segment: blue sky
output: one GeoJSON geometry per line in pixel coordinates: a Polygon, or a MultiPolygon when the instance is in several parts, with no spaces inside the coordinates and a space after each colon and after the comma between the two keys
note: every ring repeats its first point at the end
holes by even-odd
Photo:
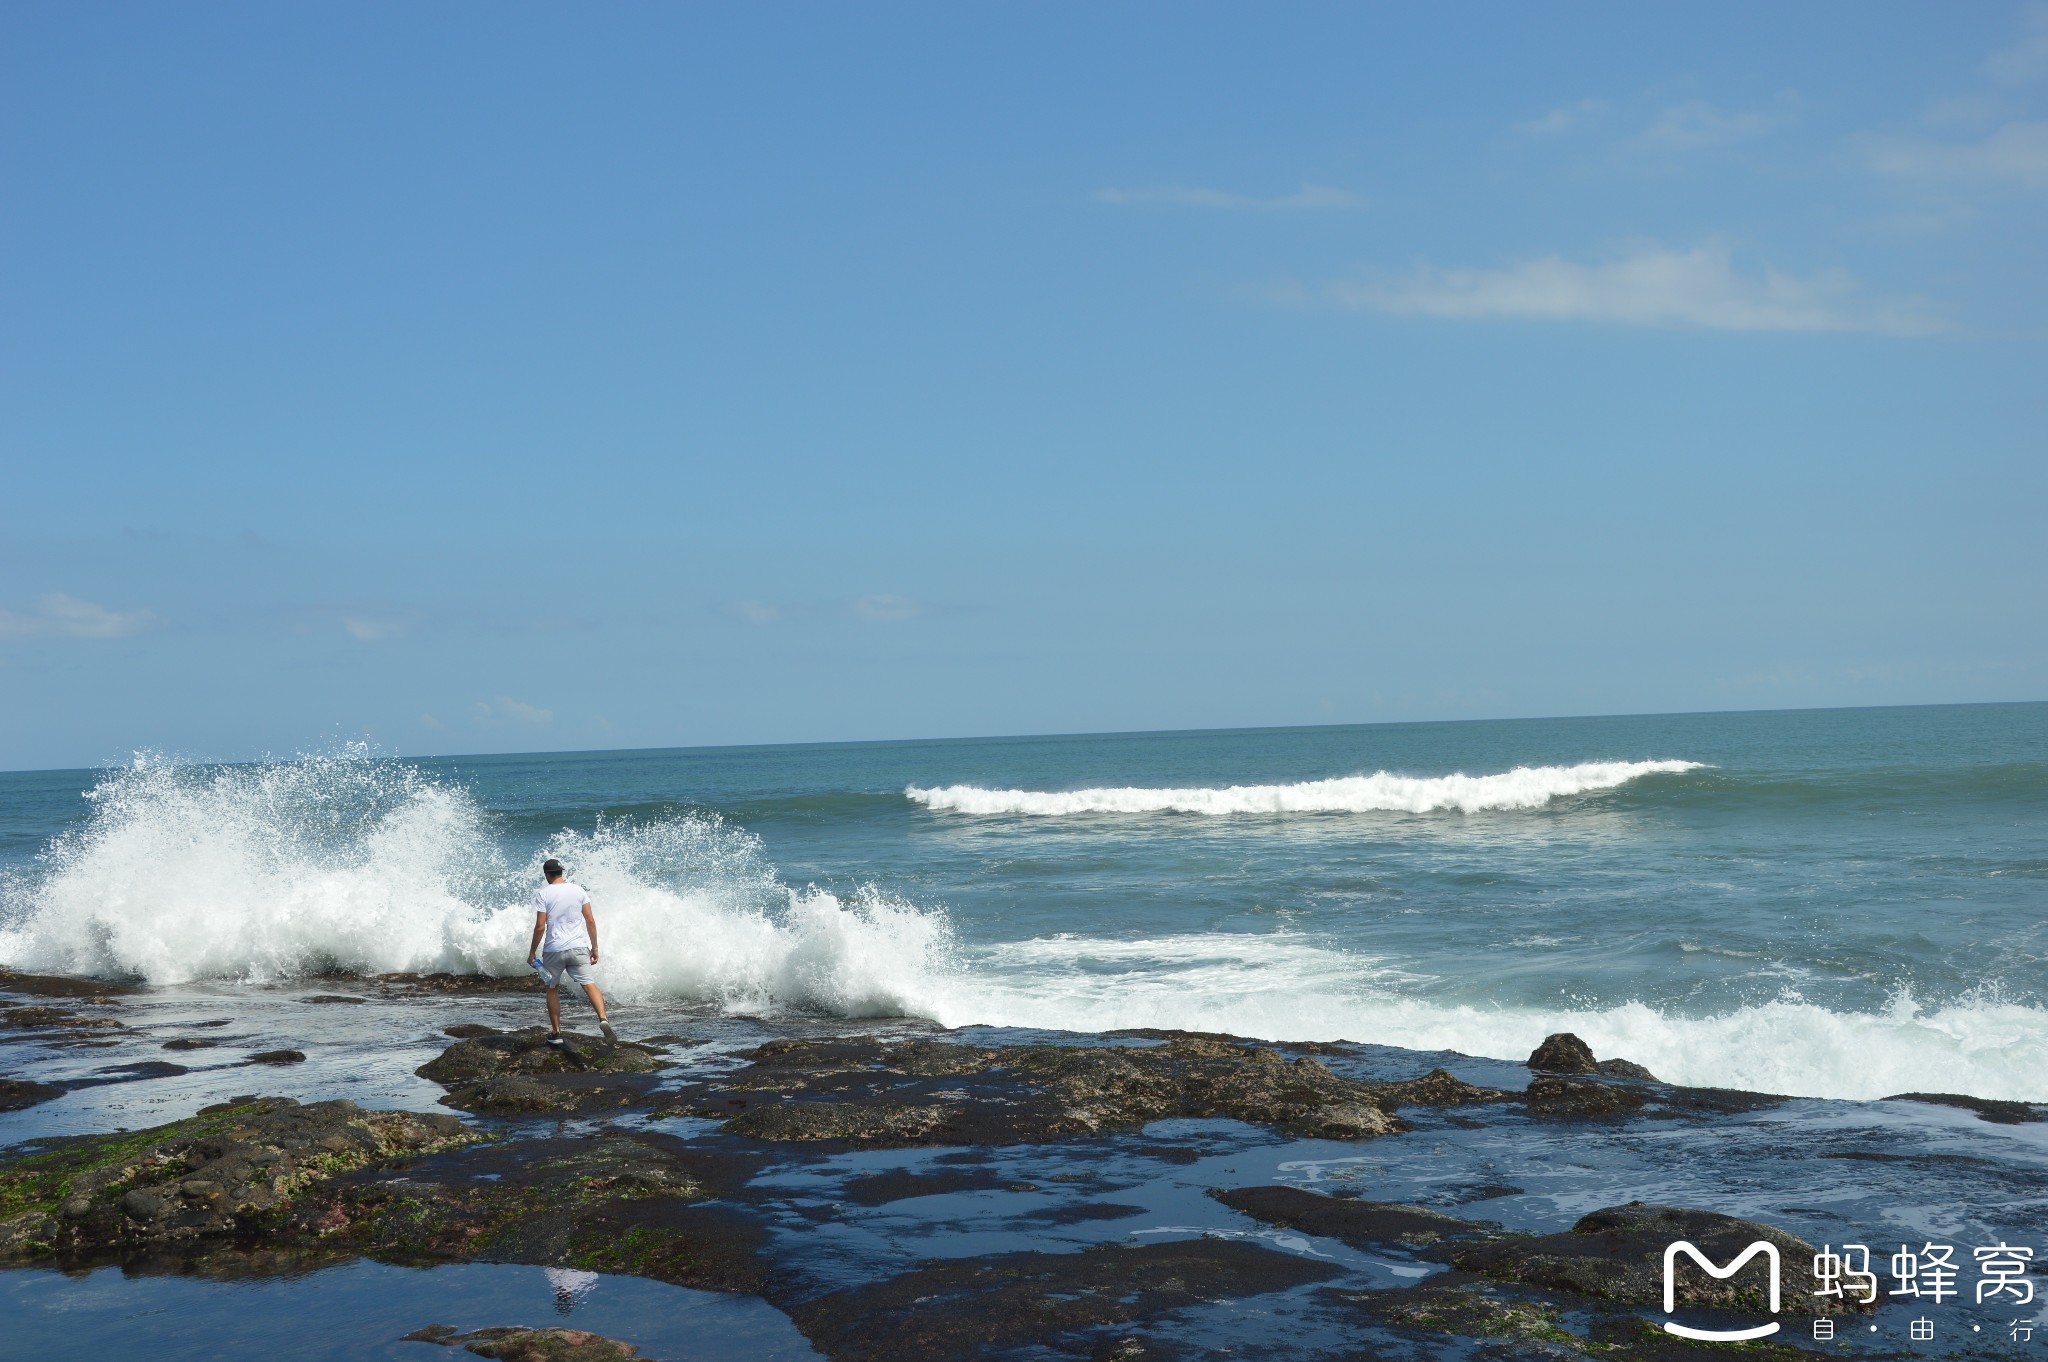
{"type": "Polygon", "coordinates": [[[0,464],[8,515],[0,562],[0,767],[84,765],[145,748],[206,758],[294,752],[365,737],[394,752],[447,752],[2006,699],[2048,696],[2048,400],[2042,207],[2048,196],[2048,7],[2003,5],[1111,6],[8,5],[0,14],[0,464]]]}

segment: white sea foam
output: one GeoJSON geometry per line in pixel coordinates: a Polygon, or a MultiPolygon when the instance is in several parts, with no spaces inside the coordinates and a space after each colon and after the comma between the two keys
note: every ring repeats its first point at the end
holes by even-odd
{"type": "Polygon", "coordinates": [[[348,755],[241,767],[199,769],[144,761],[103,780],[91,794],[92,816],[46,851],[40,871],[10,882],[0,914],[0,963],[30,970],[142,978],[155,984],[226,978],[266,983],[330,969],[367,973],[446,970],[514,974],[522,970],[541,858],[564,858],[598,905],[607,985],[625,997],[678,997],[745,1009],[808,1008],[847,1015],[900,1014],[911,1009],[918,979],[944,968],[951,940],[946,918],[869,892],[848,902],[824,891],[786,887],[762,859],[755,838],[709,818],[683,817],[558,835],[517,866],[501,857],[485,814],[464,791],[430,781],[406,766],[348,755]]]}
{"type": "Polygon", "coordinates": [[[1447,1002],[1446,984],[1305,934],[1196,932],[1140,938],[1064,934],[967,948],[956,943],[946,914],[870,892],[844,897],[783,883],[752,836],[711,818],[675,817],[560,834],[517,860],[502,855],[492,820],[467,794],[399,765],[346,756],[221,770],[142,763],[99,784],[88,821],[53,844],[35,871],[8,882],[0,906],[0,964],[37,971],[141,977],[162,984],[208,979],[279,981],[323,970],[520,972],[540,858],[560,855],[598,903],[606,986],[625,1000],[672,999],[752,1012],[799,1010],[845,1016],[921,1015],[951,1026],[978,1023],[1089,1031],[1141,1026],[1218,1030],[1274,1040],[1353,1040],[1520,1060],[1550,1031],[1575,1030],[1602,1055],[1634,1059],[1671,1081],[1849,1099],[1926,1089],[2023,1100],[2048,1099],[2048,1010],[1986,996],[1924,1007],[1903,994],[1881,1011],[1839,1012],[1793,996],[1700,1018],[1635,1003],[1576,1009],[1447,1002]]]}
{"type": "Polygon", "coordinates": [[[1079,1031],[1148,1027],[1220,1031],[1269,1040],[1350,1040],[1519,1061],[1556,1030],[1577,1032],[1603,1057],[1631,1058],[1670,1082],[1807,1096],[1870,1100],[1906,1091],[1942,1091],[2013,1100],[2048,1101],[2048,1009],[1988,998],[1967,999],[1928,1009],[1903,992],[1878,1012],[1838,1012],[1791,996],[1710,1016],[1687,1016],[1636,1003],[1588,1008],[1477,1006],[1418,996],[1417,979],[1380,960],[1322,946],[1306,936],[1203,934],[1135,941],[1063,936],[985,948],[970,954],[967,976],[932,997],[929,1014],[949,1025],[980,1023],[1079,1031]]]}
{"type": "Polygon", "coordinates": [[[1668,761],[1590,762],[1567,766],[1520,767],[1498,774],[1475,776],[1406,777],[1382,771],[1367,775],[1286,784],[1180,788],[1111,787],[1063,791],[996,789],[959,785],[939,788],[907,787],[908,798],[933,810],[978,815],[1022,815],[1046,817],[1088,814],[1192,813],[1205,815],[1459,811],[1463,813],[1536,809],[1560,797],[1614,788],[1645,775],[1696,770],[1700,762],[1668,761]]]}

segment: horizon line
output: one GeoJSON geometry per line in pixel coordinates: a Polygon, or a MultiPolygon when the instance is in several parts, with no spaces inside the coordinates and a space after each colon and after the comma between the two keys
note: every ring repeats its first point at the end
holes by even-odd
{"type": "MultiPolygon", "coordinates": [[[[979,734],[598,748],[531,749],[511,751],[458,751],[434,753],[373,752],[375,759],[436,762],[470,758],[596,757],[627,754],[715,752],[976,742],[997,743],[1058,739],[1089,739],[1270,732],[1296,732],[1329,729],[1381,728],[1618,719],[1693,718],[1741,715],[1800,714],[1890,710],[2047,706],[2048,699],[2011,700],[1663,711],[1630,711],[1595,714],[1546,714],[1433,719],[1386,720],[1311,724],[1265,724],[1155,729],[1055,731],[1000,734],[979,734]]],[[[244,766],[322,756],[321,752],[303,751],[282,758],[272,755],[225,760],[169,758],[173,765],[244,766]]],[[[125,763],[109,761],[94,765],[58,767],[0,767],[0,776],[110,771],[125,763]]],[[[136,749],[128,761],[149,749],[136,749]]]]}

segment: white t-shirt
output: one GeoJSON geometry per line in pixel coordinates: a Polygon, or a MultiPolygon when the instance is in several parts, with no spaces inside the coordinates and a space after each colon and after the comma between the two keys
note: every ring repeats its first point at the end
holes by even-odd
{"type": "Polygon", "coordinates": [[[542,947],[543,955],[572,950],[589,950],[592,944],[580,909],[590,901],[587,892],[579,885],[565,879],[545,886],[536,893],[535,912],[546,915],[547,925],[542,947]]]}

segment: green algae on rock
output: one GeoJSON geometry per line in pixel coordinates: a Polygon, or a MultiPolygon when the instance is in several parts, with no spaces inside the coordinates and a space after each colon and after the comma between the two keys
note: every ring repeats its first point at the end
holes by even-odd
{"type": "Polygon", "coordinates": [[[310,1187],[377,1160],[450,1148],[482,1138],[452,1116],[366,1111],[346,1099],[302,1105],[286,1098],[251,1098],[207,1108],[189,1119],[141,1131],[53,1140],[0,1156],[0,1262],[47,1257],[89,1257],[230,1235],[254,1229],[310,1187]]]}
{"type": "Polygon", "coordinates": [[[453,1326],[437,1325],[417,1330],[401,1340],[464,1347],[469,1353],[503,1362],[626,1362],[640,1357],[636,1346],[586,1331],[566,1328],[491,1327],[460,1334],[453,1326]]]}
{"type": "Polygon", "coordinates": [[[415,1072],[450,1089],[443,1103],[460,1109],[495,1114],[585,1113],[629,1106],[645,1097],[656,1083],[655,1073],[670,1061],[651,1045],[609,1041],[580,1033],[566,1033],[560,1045],[547,1045],[547,1033],[537,1027],[511,1033],[464,1025],[464,1036],[415,1072]]]}
{"type": "Polygon", "coordinates": [[[759,1162],[702,1153],[666,1134],[607,1130],[583,1135],[496,1142],[422,1161],[393,1174],[373,1169],[337,1180],[299,1203],[276,1237],[414,1266],[449,1261],[524,1263],[616,1272],[710,1290],[757,1291],[763,1278],[756,1251],[765,1236],[758,1223],[728,1207],[699,1204],[739,1189],[759,1162]]]}
{"type": "Polygon", "coordinates": [[[832,1141],[868,1147],[950,1144],[1009,1144],[1119,1131],[1168,1117],[1230,1117],[1314,1138],[1364,1140],[1408,1128],[1391,1112],[1392,1102],[1368,1084],[1340,1077],[1312,1057],[1289,1059],[1273,1047],[1182,1034],[1155,1045],[1018,1045],[987,1047],[920,1039],[893,1041],[871,1036],[773,1041],[745,1054],[749,1067],[681,1090],[680,1112],[725,1120],[727,1132],[774,1141],[832,1141]]]}

